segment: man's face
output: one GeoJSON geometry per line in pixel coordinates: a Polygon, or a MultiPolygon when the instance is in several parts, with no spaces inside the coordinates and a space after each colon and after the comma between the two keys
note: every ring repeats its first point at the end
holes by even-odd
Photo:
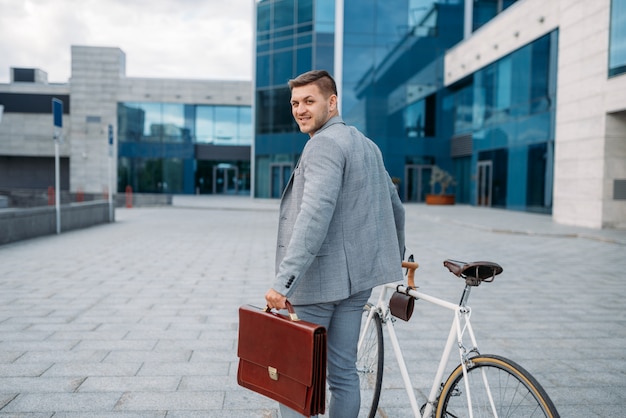
{"type": "Polygon", "coordinates": [[[326,99],[315,84],[310,84],[304,86],[292,88],[291,95],[291,107],[293,116],[300,128],[301,132],[308,133],[310,137],[318,130],[332,117],[337,115],[337,109],[336,105],[337,98],[334,94],[326,99]]]}

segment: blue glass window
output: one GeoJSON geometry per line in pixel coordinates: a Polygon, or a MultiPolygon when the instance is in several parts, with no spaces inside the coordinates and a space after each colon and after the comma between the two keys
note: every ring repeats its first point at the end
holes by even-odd
{"type": "MultiPolygon", "coordinates": [[[[474,75],[473,108],[472,117],[474,130],[478,130],[488,126],[510,122],[515,119],[537,113],[548,111],[550,107],[550,103],[554,103],[553,88],[550,81],[556,69],[550,68],[551,44],[553,37],[549,34],[475,73],[474,75]]],[[[463,111],[456,119],[458,129],[467,127],[462,123],[467,121],[468,113],[463,111]]]]}
{"type": "Polygon", "coordinates": [[[298,24],[301,24],[313,21],[313,0],[298,0],[298,14],[297,18],[298,24]]]}
{"type": "Polygon", "coordinates": [[[196,142],[201,143],[212,143],[215,139],[215,108],[212,106],[198,106],[196,112],[196,142]]]}
{"type": "Polygon", "coordinates": [[[295,25],[294,17],[294,0],[275,0],[273,6],[274,14],[274,18],[272,22],[275,29],[286,27],[291,27],[295,25]]]}
{"type": "Polygon", "coordinates": [[[255,120],[256,124],[256,132],[259,134],[266,134],[272,132],[272,113],[275,109],[272,108],[272,97],[271,90],[265,90],[257,89],[255,97],[255,106],[256,116],[255,120]]]}
{"type": "Polygon", "coordinates": [[[252,111],[251,107],[238,107],[239,112],[238,119],[238,133],[239,143],[243,145],[248,145],[252,144],[253,135],[252,120],[252,111]]]}
{"type": "Polygon", "coordinates": [[[405,135],[408,137],[425,137],[425,100],[421,100],[410,105],[404,110],[403,115],[405,131],[405,135]]]}
{"type": "Polygon", "coordinates": [[[178,104],[156,103],[123,103],[119,105],[119,114],[118,118],[120,135],[120,141],[148,142],[182,142],[188,135],[189,129],[185,127],[185,118],[184,105],[178,104]]]}
{"type": "Polygon", "coordinates": [[[609,77],[625,73],[626,73],[626,1],[621,0],[612,0],[611,5],[610,28],[609,63],[609,77]]]}
{"type": "Polygon", "coordinates": [[[257,6],[257,33],[270,31],[271,15],[271,4],[268,2],[260,2],[257,6]]]}
{"type": "Polygon", "coordinates": [[[158,130],[162,130],[161,134],[163,142],[182,142],[184,135],[185,128],[184,105],[179,104],[162,103],[162,118],[160,127],[156,128],[158,130]]]}
{"type": "Polygon", "coordinates": [[[257,87],[266,87],[270,85],[270,55],[264,54],[266,55],[257,55],[256,76],[256,83],[257,87]]]}
{"type": "Polygon", "coordinates": [[[250,106],[222,106],[200,105],[187,105],[167,103],[119,103],[118,108],[118,137],[120,142],[189,143],[193,141],[199,143],[210,143],[234,145],[250,145],[252,138],[252,119],[250,106]]]}
{"type": "Polygon", "coordinates": [[[473,86],[469,85],[460,89],[454,93],[452,109],[454,113],[454,134],[458,135],[472,132],[473,110],[473,104],[479,105],[479,98],[474,99],[474,91],[473,86]]]}
{"type": "Polygon", "coordinates": [[[215,106],[215,138],[217,143],[232,143],[237,137],[237,124],[238,116],[237,108],[233,106],[215,106]]]}
{"type": "Polygon", "coordinates": [[[294,44],[294,38],[295,37],[291,36],[290,37],[286,37],[274,40],[273,45],[273,49],[276,50],[284,49],[289,48],[293,48],[294,44]]]}
{"type": "MultiPolygon", "coordinates": [[[[316,0],[315,17],[315,31],[319,33],[334,33],[335,11],[335,0],[316,0]]],[[[364,2],[362,3],[366,4],[369,2],[364,2]]],[[[347,2],[348,5],[351,2],[347,2]]]]}
{"type": "Polygon", "coordinates": [[[473,0],[473,12],[472,10],[473,25],[472,30],[475,31],[518,0],[473,0]]]}
{"type": "Polygon", "coordinates": [[[299,74],[303,73],[312,69],[312,47],[307,47],[305,48],[298,48],[296,52],[296,73],[299,74]]]}
{"type": "Polygon", "coordinates": [[[434,114],[436,105],[435,101],[436,99],[435,95],[432,95],[411,104],[404,108],[403,112],[403,125],[404,129],[403,136],[410,138],[416,138],[431,137],[435,136],[435,128],[434,124],[435,116],[434,114]]]}
{"type": "Polygon", "coordinates": [[[288,51],[278,52],[272,55],[272,84],[277,85],[286,85],[289,79],[293,78],[293,50],[286,50],[288,51]]]}

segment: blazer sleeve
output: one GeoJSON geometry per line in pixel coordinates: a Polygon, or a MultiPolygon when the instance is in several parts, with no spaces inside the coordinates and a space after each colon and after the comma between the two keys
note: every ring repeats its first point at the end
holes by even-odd
{"type": "Polygon", "coordinates": [[[294,177],[294,190],[299,187],[303,187],[300,209],[294,224],[293,232],[284,257],[279,266],[273,286],[276,291],[288,297],[292,294],[300,279],[315,259],[326,237],[328,229],[334,214],[341,186],[345,160],[341,149],[329,138],[321,135],[310,140],[305,147],[300,162],[300,178],[294,177]]]}
{"type": "Polygon", "coordinates": [[[389,177],[390,190],[390,194],[396,229],[398,240],[400,255],[401,259],[404,259],[405,245],[405,210],[403,205],[399,197],[398,192],[395,186],[389,177]]]}

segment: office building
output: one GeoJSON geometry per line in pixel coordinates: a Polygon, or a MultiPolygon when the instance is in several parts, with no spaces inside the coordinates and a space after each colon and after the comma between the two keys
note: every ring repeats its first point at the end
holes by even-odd
{"type": "Polygon", "coordinates": [[[434,165],[451,172],[456,180],[453,192],[458,203],[550,214],[557,223],[594,227],[626,227],[626,4],[618,0],[516,0],[367,0],[262,0],[256,4],[256,68],[254,82],[255,136],[253,147],[254,196],[278,198],[307,139],[298,129],[289,112],[287,80],[309,69],[329,69],[338,83],[341,114],[348,124],[355,125],[379,145],[404,202],[422,202],[431,191],[430,178],[434,165]]]}
{"type": "Polygon", "coordinates": [[[10,84],[0,84],[0,104],[3,108],[0,130],[0,192],[12,190],[45,190],[55,184],[52,99],[60,100],[63,105],[60,151],[60,189],[75,194],[100,194],[106,192],[110,181],[118,194],[131,190],[136,194],[179,194],[211,193],[250,194],[250,152],[252,137],[251,85],[249,81],[188,80],[126,77],[125,72],[125,54],[120,48],[71,46],[71,80],[62,84],[47,83],[47,73],[39,69],[12,67],[10,84]],[[109,126],[112,130],[115,146],[109,146],[109,126]]]}

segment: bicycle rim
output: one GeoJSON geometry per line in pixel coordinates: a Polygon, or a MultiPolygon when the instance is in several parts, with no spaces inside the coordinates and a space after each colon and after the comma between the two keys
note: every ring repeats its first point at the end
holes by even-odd
{"type": "Polygon", "coordinates": [[[374,418],[378,405],[382,383],[382,379],[384,355],[382,328],[382,322],[380,316],[375,311],[366,329],[366,321],[372,307],[372,304],[366,304],[363,310],[363,318],[361,328],[361,332],[365,332],[365,336],[357,354],[357,371],[359,376],[360,382],[361,408],[360,409],[359,418],[374,418]]]}
{"type": "Polygon", "coordinates": [[[436,417],[442,418],[447,417],[452,418],[469,417],[469,410],[466,387],[468,382],[470,395],[473,418],[494,417],[494,407],[499,418],[532,418],[536,417],[551,418],[558,418],[559,415],[550,398],[535,378],[519,365],[503,357],[492,355],[488,356],[482,355],[471,359],[471,364],[467,369],[467,383],[460,365],[452,372],[443,387],[437,407],[436,417]]]}

